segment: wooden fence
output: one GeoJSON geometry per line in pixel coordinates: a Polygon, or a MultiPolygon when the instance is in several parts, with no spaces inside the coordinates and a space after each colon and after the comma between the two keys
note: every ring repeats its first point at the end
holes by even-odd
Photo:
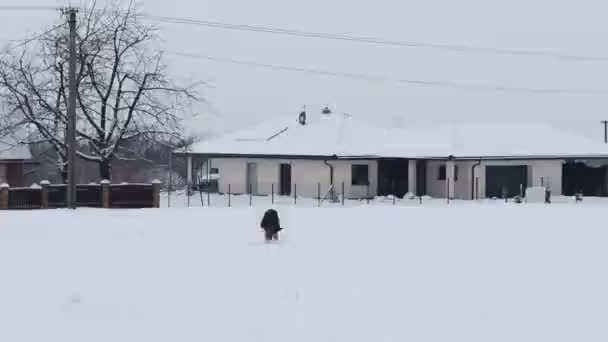
{"type": "MultiPolygon", "coordinates": [[[[76,203],[77,207],[102,208],[158,208],[160,204],[160,182],[156,181],[150,184],[111,184],[107,181],[97,184],[77,185],[76,203]]],[[[35,184],[28,188],[11,188],[6,184],[0,185],[0,209],[22,210],[66,208],[67,185],[63,184],[53,185],[43,181],[40,186],[35,184]]]]}

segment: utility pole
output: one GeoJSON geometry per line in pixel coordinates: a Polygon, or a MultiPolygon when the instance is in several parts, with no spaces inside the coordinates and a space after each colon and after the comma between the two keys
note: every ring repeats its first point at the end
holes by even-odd
{"type": "Polygon", "coordinates": [[[67,139],[66,143],[67,147],[68,165],[68,171],[67,200],[66,204],[69,209],[76,209],[76,184],[77,180],[76,153],[76,101],[77,95],[76,72],[76,15],[78,11],[76,8],[70,7],[62,11],[68,16],[69,32],[69,88],[67,114],[68,118],[67,133],[67,139]]]}
{"type": "Polygon", "coordinates": [[[602,121],[601,121],[604,126],[604,139],[606,144],[608,144],[608,120],[604,120],[602,121]]]}

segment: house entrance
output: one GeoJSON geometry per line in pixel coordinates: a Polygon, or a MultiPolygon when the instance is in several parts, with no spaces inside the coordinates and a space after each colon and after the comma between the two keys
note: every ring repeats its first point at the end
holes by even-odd
{"type": "Polygon", "coordinates": [[[279,192],[280,195],[287,196],[291,195],[291,188],[292,180],[291,169],[291,165],[289,164],[280,164],[279,181],[280,181],[279,192]]]}
{"type": "Polygon", "coordinates": [[[519,165],[515,166],[486,166],[486,198],[511,198],[520,195],[521,191],[527,188],[528,169],[526,165],[519,165]]]}
{"type": "Polygon", "coordinates": [[[603,165],[593,166],[587,164],[583,162],[568,162],[563,165],[562,186],[563,194],[567,196],[572,196],[576,193],[581,193],[585,196],[607,196],[606,189],[607,166],[603,165]]]}
{"type": "Polygon", "coordinates": [[[378,160],[378,195],[382,196],[393,195],[402,198],[408,191],[408,159],[388,159],[386,160],[378,160]]]}
{"type": "Polygon", "coordinates": [[[257,163],[251,162],[247,163],[246,186],[246,192],[249,193],[253,194],[257,194],[258,190],[258,167],[257,163]]]}

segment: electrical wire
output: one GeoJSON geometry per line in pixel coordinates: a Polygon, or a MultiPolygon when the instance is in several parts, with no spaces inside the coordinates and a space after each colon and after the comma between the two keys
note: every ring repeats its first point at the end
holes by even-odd
{"type": "Polygon", "coordinates": [[[587,95],[608,95],[608,90],[587,89],[565,88],[532,88],[516,87],[488,84],[481,84],[463,83],[448,81],[427,80],[405,79],[395,79],[377,75],[323,70],[311,68],[295,67],[256,62],[204,55],[171,51],[163,51],[165,54],[189,58],[200,59],[224,63],[228,63],[246,66],[269,69],[277,71],[285,71],[306,73],[333,77],[354,79],[362,81],[390,83],[420,86],[451,88],[467,90],[478,90],[504,92],[511,92],[541,94],[587,95]]]}
{"type": "Polygon", "coordinates": [[[60,24],[60,25],[55,26],[50,29],[43,32],[33,37],[24,40],[15,45],[9,47],[5,50],[4,51],[0,51],[0,56],[14,50],[18,48],[26,45],[36,40],[41,38],[57,29],[61,28],[65,25],[64,24],[60,24]]]}
{"type": "Polygon", "coordinates": [[[432,49],[464,53],[476,53],[518,56],[554,58],[561,60],[599,62],[604,62],[608,61],[608,56],[579,55],[573,54],[566,54],[549,51],[527,50],[517,50],[457,44],[442,44],[425,42],[405,41],[391,40],[372,37],[346,35],[308,31],[304,31],[266,26],[258,26],[226,23],[222,22],[183,18],[151,15],[147,14],[138,15],[154,21],[169,23],[193,25],[223,29],[236,30],[263,33],[306,37],[313,38],[347,41],[370,44],[432,49]]]}
{"type": "MultiPolygon", "coordinates": [[[[189,18],[151,15],[151,14],[142,13],[137,15],[158,22],[203,26],[214,28],[294,36],[345,41],[369,44],[431,49],[463,53],[492,54],[525,57],[537,57],[552,58],[567,61],[608,62],[608,56],[567,54],[553,51],[508,49],[460,44],[444,44],[420,41],[407,41],[393,40],[374,37],[360,36],[340,34],[298,30],[275,27],[238,24],[189,18]]],[[[0,10],[29,10],[33,11],[46,10],[58,10],[58,7],[46,6],[0,6],[0,10]]],[[[97,11],[107,11],[102,8],[97,11]]]]}

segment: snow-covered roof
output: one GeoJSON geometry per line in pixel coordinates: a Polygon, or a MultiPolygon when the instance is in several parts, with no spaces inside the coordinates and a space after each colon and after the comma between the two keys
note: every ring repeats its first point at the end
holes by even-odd
{"type": "Polygon", "coordinates": [[[18,138],[13,134],[5,134],[0,136],[0,160],[28,160],[32,158],[29,146],[24,144],[19,143],[18,138]]]}
{"type": "Polygon", "coordinates": [[[460,124],[450,125],[410,126],[403,128],[382,128],[339,113],[308,118],[306,125],[299,124],[295,118],[266,122],[254,127],[206,141],[193,145],[189,153],[198,154],[227,155],[286,156],[360,158],[447,158],[451,156],[455,158],[522,158],[595,157],[608,157],[608,145],[592,142],[583,137],[577,136],[546,125],[530,124],[460,124]]]}

